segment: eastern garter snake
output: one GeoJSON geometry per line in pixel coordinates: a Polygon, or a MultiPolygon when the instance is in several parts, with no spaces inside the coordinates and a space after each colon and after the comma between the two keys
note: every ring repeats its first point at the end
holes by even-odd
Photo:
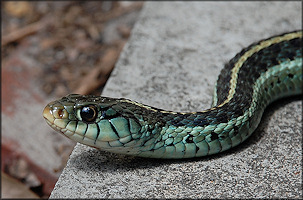
{"type": "Polygon", "coordinates": [[[302,30],[275,36],[255,43],[244,49],[226,64],[218,78],[214,96],[213,108],[199,112],[187,113],[171,112],[148,106],[126,99],[117,99],[99,96],[72,94],[50,103],[44,108],[43,115],[47,122],[52,128],[73,140],[94,147],[111,152],[145,157],[164,158],[186,158],[210,155],[227,150],[239,144],[249,137],[259,124],[261,117],[266,106],[273,101],[279,98],[302,93],[302,30]]]}

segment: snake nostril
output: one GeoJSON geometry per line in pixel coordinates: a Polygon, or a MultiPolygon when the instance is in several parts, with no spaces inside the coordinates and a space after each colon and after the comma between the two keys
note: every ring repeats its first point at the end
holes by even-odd
{"type": "Polygon", "coordinates": [[[60,110],[58,112],[59,117],[62,118],[64,115],[64,111],[60,110]]]}
{"type": "Polygon", "coordinates": [[[68,118],[68,114],[66,110],[64,109],[56,109],[51,112],[53,112],[53,116],[57,119],[64,119],[68,118]]]}

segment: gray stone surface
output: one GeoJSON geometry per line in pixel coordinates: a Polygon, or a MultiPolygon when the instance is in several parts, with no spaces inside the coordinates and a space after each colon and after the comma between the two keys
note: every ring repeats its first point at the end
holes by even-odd
{"type": "MultiPolygon", "coordinates": [[[[124,97],[164,109],[180,111],[194,111],[209,108],[216,79],[223,65],[243,48],[256,41],[283,32],[301,28],[302,9],[301,2],[147,2],[127,44],[103,92],[103,96],[124,97]]],[[[225,153],[208,157],[183,160],[166,160],[138,158],[108,153],[78,144],[71,155],[68,163],[52,193],[51,198],[191,198],[302,198],[302,143],[302,113],[302,102],[299,98],[283,100],[272,104],[267,110],[260,125],[254,134],[245,142],[239,146],[225,153]]]]}

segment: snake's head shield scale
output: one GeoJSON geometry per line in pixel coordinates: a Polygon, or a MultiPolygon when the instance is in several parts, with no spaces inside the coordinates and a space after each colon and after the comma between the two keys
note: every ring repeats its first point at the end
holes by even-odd
{"type": "Polygon", "coordinates": [[[136,143],[141,143],[149,137],[142,137],[143,129],[146,129],[144,125],[144,120],[140,119],[140,115],[134,112],[136,105],[125,99],[118,99],[99,96],[71,94],[52,102],[47,105],[43,111],[43,115],[47,123],[55,130],[60,132],[69,138],[78,142],[97,148],[114,152],[120,152],[122,146],[124,151],[132,153],[136,151],[134,147],[136,143]],[[132,147],[128,148],[125,144],[130,142],[131,139],[133,144],[127,144],[132,147]]]}

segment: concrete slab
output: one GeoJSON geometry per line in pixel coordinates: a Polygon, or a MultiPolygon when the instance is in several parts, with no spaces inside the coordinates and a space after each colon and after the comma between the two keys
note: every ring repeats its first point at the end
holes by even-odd
{"type": "MultiPolygon", "coordinates": [[[[302,7],[301,2],[147,2],[142,11],[140,19],[133,30],[131,38],[125,48],[103,92],[103,96],[123,97],[164,109],[180,111],[194,111],[209,108],[216,79],[223,65],[243,48],[256,41],[276,34],[302,28],[302,7]]],[[[163,160],[138,158],[108,153],[78,144],[71,155],[68,163],[55,186],[50,198],[197,198],[302,198],[302,124],[302,103],[300,99],[287,99],[275,103],[268,108],[258,129],[249,139],[238,147],[221,154],[202,158],[182,160],[163,160]]]]}

